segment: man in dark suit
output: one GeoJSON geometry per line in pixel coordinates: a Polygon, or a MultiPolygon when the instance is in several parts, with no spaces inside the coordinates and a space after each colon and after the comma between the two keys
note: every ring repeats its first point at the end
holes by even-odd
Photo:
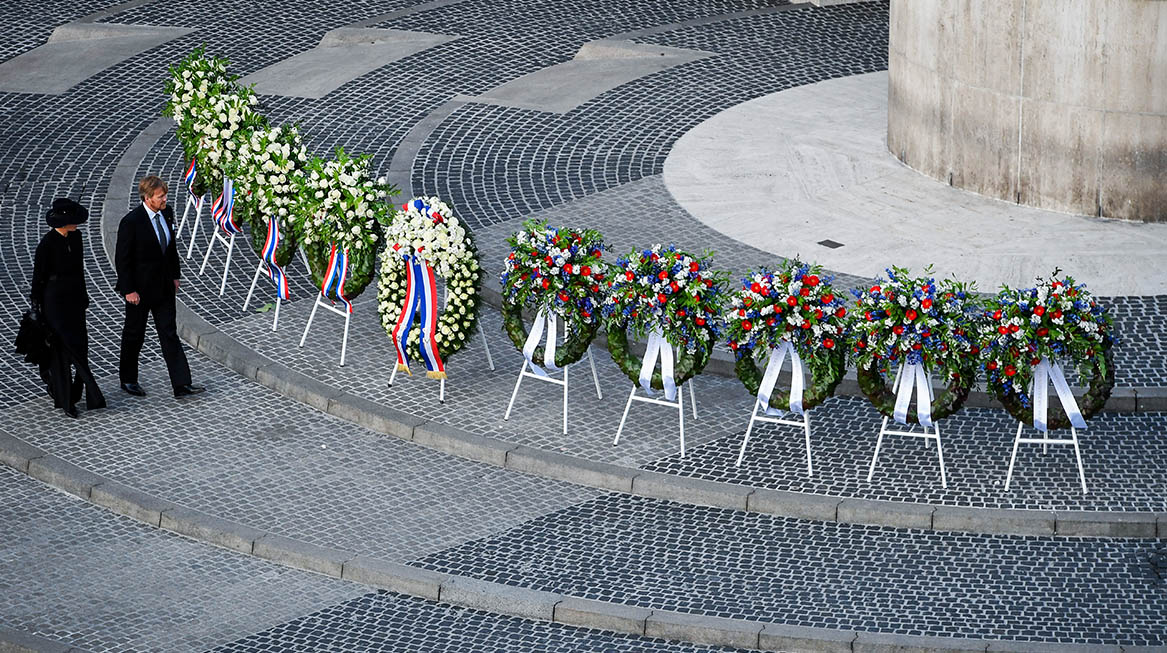
{"type": "Polygon", "coordinates": [[[143,203],[131,211],[121,220],[116,244],[115,265],[118,279],[116,289],[127,301],[121,346],[119,374],[122,389],[133,396],[146,396],[138,382],[139,356],[144,341],[148,314],[152,314],[176,398],[203,392],[204,388],[192,385],[190,369],[176,330],[176,292],[180,283],[179,258],[174,238],[173,211],[167,206],[168,190],[166,183],[159,177],[150,174],[139,182],[139,192],[143,203]]]}

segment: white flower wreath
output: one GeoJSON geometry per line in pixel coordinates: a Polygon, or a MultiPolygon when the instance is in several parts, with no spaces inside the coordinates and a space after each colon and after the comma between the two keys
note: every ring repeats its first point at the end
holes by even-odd
{"type": "MultiPolygon", "coordinates": [[[[444,306],[437,320],[436,339],[440,355],[445,358],[462,348],[470,338],[476,325],[479,300],[478,290],[482,274],[471,234],[446,204],[436,197],[413,199],[392,216],[385,230],[386,247],[382,250],[378,292],[378,308],[383,326],[391,338],[402,309],[407,289],[407,270],[403,256],[415,254],[425,259],[433,268],[436,276],[444,280],[446,293],[444,306]]],[[[416,352],[419,340],[420,328],[410,332],[409,345],[416,352]]]]}

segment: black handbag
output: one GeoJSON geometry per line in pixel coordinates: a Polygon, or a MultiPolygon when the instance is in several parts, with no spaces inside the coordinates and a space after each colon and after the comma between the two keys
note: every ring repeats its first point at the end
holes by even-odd
{"type": "Polygon", "coordinates": [[[48,360],[51,344],[51,331],[39,312],[30,308],[23,313],[18,331],[14,343],[16,353],[25,357],[25,361],[32,364],[40,365],[48,360]]]}

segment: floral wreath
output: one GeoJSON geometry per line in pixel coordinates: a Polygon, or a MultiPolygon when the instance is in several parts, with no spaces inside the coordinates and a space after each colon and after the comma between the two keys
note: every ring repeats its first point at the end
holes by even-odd
{"type": "MultiPolygon", "coordinates": [[[[602,310],[610,354],[619,367],[634,383],[638,382],[642,360],[629,351],[628,332],[641,339],[659,328],[667,342],[679,350],[675,368],[677,387],[704,369],[712,353],[712,347],[721,333],[721,309],[725,299],[725,274],[711,269],[708,253],[700,257],[688,254],[671,245],[665,248],[658,244],[649,249],[635,250],[626,257],[619,259],[610,279],[602,310]]],[[[652,387],[663,390],[661,373],[653,372],[652,387]]]]}
{"type": "Polygon", "coordinates": [[[326,161],[318,157],[310,158],[306,164],[304,174],[293,178],[299,185],[296,203],[289,207],[299,240],[307,255],[313,279],[318,287],[324,281],[332,246],[349,252],[350,275],[345,284],[345,296],[351,299],[358,296],[373,279],[382,226],[393,209],[382,199],[400,192],[383,178],[373,178],[370,155],[349,156],[342,148],[337,148],[334,160],[326,161]]]}
{"type": "Polygon", "coordinates": [[[231,165],[236,157],[239,145],[248,140],[253,130],[266,130],[266,119],[252,109],[259,101],[251,88],[238,84],[239,76],[228,72],[229,61],[225,58],[207,56],[203,46],[194,50],[176,66],[170,66],[170,76],[163,86],[168,98],[162,114],[174,118],[177,123],[176,135],[183,148],[186,162],[192,159],[196,160],[198,175],[195,180],[195,192],[214,192],[222,177],[222,169],[231,165]]]}
{"type": "MultiPolygon", "coordinates": [[[[601,256],[605,247],[598,231],[548,227],[546,221],[527,220],[522,229],[507,239],[511,247],[500,278],[503,301],[504,329],[516,347],[522,350],[528,335],[522,319],[522,309],[541,310],[553,313],[565,321],[567,334],[564,345],[555,350],[555,366],[563,367],[579,360],[584,356],[598,329],[607,270],[601,256]]],[[[533,359],[542,361],[543,349],[542,344],[533,353],[533,359]]]]}
{"type": "MultiPolygon", "coordinates": [[[[858,300],[851,314],[852,356],[857,368],[857,378],[860,389],[883,415],[892,416],[896,399],[886,383],[902,362],[923,364],[930,373],[935,374],[946,384],[946,389],[931,402],[931,418],[937,420],[953,414],[962,406],[974,384],[976,367],[974,360],[980,349],[975,341],[981,308],[971,285],[947,278],[938,285],[932,277],[912,278],[908,269],[893,267],[887,270],[888,281],[877,278],[869,290],[851,290],[858,300]]],[[[909,411],[907,417],[910,424],[919,422],[915,411],[909,411]]],[[[930,265],[924,272],[931,274],[930,265]]]]}
{"type": "MultiPolygon", "coordinates": [[[[1078,284],[1071,278],[1058,279],[1057,269],[1048,281],[1039,279],[1036,287],[1024,289],[1003,288],[988,306],[981,337],[984,343],[983,366],[987,385],[1013,417],[1029,426],[1033,424],[1032,401],[1029,388],[1034,376],[1034,366],[1043,359],[1069,362],[1083,381],[1088,380],[1088,389],[1079,404],[1083,417],[1089,418],[1101,411],[1114,386],[1112,347],[1114,342],[1112,321],[1105,308],[1097,304],[1082,284],[1078,284]]],[[[1047,423],[1049,429],[1070,428],[1070,422],[1059,401],[1050,401],[1047,423]]]]}
{"type": "MultiPolygon", "coordinates": [[[[385,229],[386,247],[381,253],[381,266],[378,284],[378,307],[382,325],[391,338],[403,306],[407,289],[407,269],[404,256],[415,254],[425,259],[433,268],[436,276],[445,281],[445,304],[437,319],[436,340],[440,356],[444,359],[456,352],[467,344],[477,323],[482,272],[471,232],[453,213],[449,206],[436,197],[414,198],[394,214],[385,229]]],[[[409,337],[410,355],[417,360],[421,329],[413,329],[409,337]]]]}
{"type": "MultiPolygon", "coordinates": [[[[743,279],[741,289],[733,298],[725,315],[727,343],[736,356],[735,372],[750,394],[757,394],[763,377],[754,357],[755,350],[763,354],[789,340],[811,374],[811,382],[802,400],[803,409],[812,408],[829,398],[843,378],[846,368],[846,309],[843,298],[831,286],[834,277],[823,276],[821,266],[805,264],[797,260],[786,260],[773,272],[763,269],[743,279]]],[[[782,410],[789,410],[789,392],[773,392],[770,398],[770,407],[782,410]]]]}
{"type": "Polygon", "coordinates": [[[250,225],[250,243],[256,253],[262,255],[266,243],[269,220],[275,219],[281,235],[280,245],[276,252],[276,265],[285,266],[290,262],[298,245],[296,225],[304,220],[295,212],[305,205],[299,200],[299,193],[304,184],[303,176],[308,157],[297,128],[292,125],[284,125],[268,130],[251,131],[250,138],[240,144],[236,160],[223,171],[236,181],[236,188],[247,191],[238,198],[237,205],[246,205],[244,214],[250,225]]]}

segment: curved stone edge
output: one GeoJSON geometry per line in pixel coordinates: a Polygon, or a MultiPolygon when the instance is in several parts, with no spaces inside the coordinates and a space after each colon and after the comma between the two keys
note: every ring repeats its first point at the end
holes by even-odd
{"type": "MultiPolygon", "coordinates": [[[[358,425],[457,456],[547,478],[645,497],[809,520],[930,530],[997,534],[1147,538],[1164,537],[1160,514],[1147,512],[1052,511],[958,507],[829,496],[767,489],[641,470],[553,452],[483,436],[402,412],[328,385],[259,354],[223,333],[179,300],[177,307],[179,337],[205,356],[276,392],[358,425]]],[[[174,124],[169,118],[159,118],[137,136],[119,162],[106,190],[101,227],[105,252],[112,263],[117,224],[114,218],[121,215],[116,188],[132,188],[137,166],[156,141],[174,124]]],[[[499,293],[483,290],[489,301],[501,302],[499,293]]]]}
{"type": "MultiPolygon", "coordinates": [[[[403,594],[497,614],[580,627],[701,644],[773,651],[802,650],[841,652],[902,653],[912,651],[1066,651],[1071,653],[1101,651],[1155,651],[1163,647],[1095,646],[916,636],[796,626],[647,608],[513,586],[427,570],[380,559],[337,548],[318,545],[260,530],[180,505],[105,478],[29,444],[12,435],[0,431],[0,461],[54,488],[142,523],[196,540],[286,566],[403,594]]],[[[0,626],[0,653],[34,651],[81,653],[82,649],[0,626]]],[[[1161,533],[1167,528],[1166,514],[1159,522],[1161,533]]]]}

